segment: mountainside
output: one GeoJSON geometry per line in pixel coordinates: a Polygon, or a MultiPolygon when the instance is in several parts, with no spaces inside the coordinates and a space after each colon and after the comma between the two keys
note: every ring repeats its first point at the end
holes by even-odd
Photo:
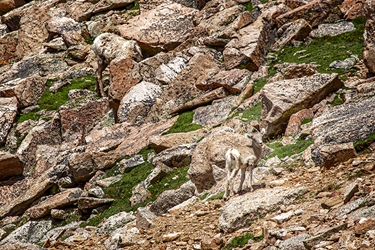
{"type": "Polygon", "coordinates": [[[375,249],[375,0],[235,0],[75,0],[4,0],[0,5],[0,250],[27,249],[83,250],[148,249],[251,249],[255,250],[375,249]],[[256,162],[251,188],[247,171],[243,190],[239,190],[242,169],[234,178],[234,193],[226,197],[229,160],[234,160],[241,156],[241,161],[256,162]]]}

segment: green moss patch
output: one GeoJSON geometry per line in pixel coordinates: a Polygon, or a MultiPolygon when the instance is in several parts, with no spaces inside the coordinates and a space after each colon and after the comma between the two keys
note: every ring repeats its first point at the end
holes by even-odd
{"type": "Polygon", "coordinates": [[[373,133],[370,134],[370,135],[363,139],[358,141],[354,142],[354,146],[357,152],[360,152],[364,150],[371,144],[375,142],[375,132],[373,133]]]}
{"type": "Polygon", "coordinates": [[[277,156],[281,159],[287,156],[291,156],[302,152],[309,146],[313,144],[313,140],[311,138],[307,140],[302,139],[298,139],[295,144],[286,145],[284,146],[278,141],[271,142],[266,145],[274,150],[273,154],[268,155],[266,159],[273,158],[271,157],[277,156]]]}
{"type": "Polygon", "coordinates": [[[188,132],[200,129],[202,126],[198,124],[193,124],[192,121],[193,123],[194,112],[192,111],[188,111],[190,112],[187,112],[180,114],[177,120],[173,125],[165,134],[179,133],[182,132],[188,132]]]}
{"type": "Polygon", "coordinates": [[[242,236],[236,237],[226,246],[222,249],[224,250],[228,250],[233,249],[237,247],[242,247],[250,241],[248,240],[254,240],[252,241],[258,242],[262,240],[263,239],[262,235],[261,237],[256,237],[253,235],[249,233],[246,233],[246,234],[242,236]]]}

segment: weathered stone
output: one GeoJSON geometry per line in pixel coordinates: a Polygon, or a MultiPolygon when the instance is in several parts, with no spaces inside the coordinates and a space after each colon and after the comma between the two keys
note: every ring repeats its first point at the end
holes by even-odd
{"type": "Polygon", "coordinates": [[[359,186],[357,182],[355,182],[349,185],[350,186],[345,187],[343,195],[344,201],[344,203],[346,203],[353,197],[355,193],[359,191],[359,186]]]}
{"type": "Polygon", "coordinates": [[[67,14],[66,16],[74,19],[75,21],[80,22],[85,21],[90,19],[92,15],[90,11],[88,10],[92,9],[95,3],[99,2],[99,0],[88,1],[86,0],[76,0],[78,1],[70,2],[65,6],[67,14]]]}
{"type": "Polygon", "coordinates": [[[351,57],[343,60],[336,60],[329,65],[330,68],[336,68],[349,70],[350,69],[355,65],[356,61],[357,60],[353,57],[351,57]]]}
{"type": "Polygon", "coordinates": [[[139,72],[139,64],[130,58],[123,58],[125,59],[113,60],[110,64],[110,86],[108,92],[109,98],[110,96],[111,101],[118,103],[123,99],[124,95],[128,92],[130,88],[138,84],[142,79],[142,77],[139,72]]]}
{"type": "Polygon", "coordinates": [[[6,65],[15,62],[19,60],[19,59],[16,54],[16,50],[18,43],[18,32],[16,31],[17,32],[13,32],[5,34],[5,35],[0,37],[0,66],[6,65]]]}
{"type": "Polygon", "coordinates": [[[193,123],[199,124],[203,126],[206,126],[213,127],[224,121],[228,118],[230,113],[235,106],[237,98],[234,96],[230,96],[223,99],[213,101],[211,105],[203,106],[205,107],[200,107],[195,110],[193,119],[193,123]]]}
{"type": "Polygon", "coordinates": [[[179,189],[173,190],[169,190],[165,191],[161,194],[159,196],[151,205],[149,210],[157,215],[160,215],[166,212],[171,208],[187,200],[193,196],[195,191],[195,187],[193,183],[190,181],[181,186],[179,189]]]}
{"type": "Polygon", "coordinates": [[[285,135],[290,136],[296,135],[296,134],[300,131],[302,122],[306,119],[312,119],[313,117],[313,112],[309,109],[303,109],[291,115],[290,119],[289,119],[287,127],[285,131],[285,135]]]}
{"type": "Polygon", "coordinates": [[[192,131],[184,133],[177,133],[169,134],[161,136],[159,135],[151,137],[149,146],[154,149],[156,153],[159,153],[164,150],[175,147],[179,145],[186,144],[195,143],[197,142],[205,136],[207,132],[205,129],[200,129],[198,130],[192,131]]]}
{"type": "Polygon", "coordinates": [[[248,193],[238,197],[233,198],[226,202],[225,206],[224,206],[219,218],[219,227],[225,232],[230,232],[245,226],[249,221],[253,221],[277,209],[281,206],[289,203],[299,196],[305,194],[306,189],[303,187],[292,189],[278,187],[271,189],[262,189],[255,192],[248,193]]]}
{"type": "Polygon", "coordinates": [[[52,218],[62,220],[66,220],[70,218],[73,216],[80,217],[81,215],[81,214],[78,208],[70,208],[66,209],[51,209],[50,213],[52,218]]]}
{"type": "Polygon", "coordinates": [[[73,189],[69,189],[44,200],[40,203],[26,210],[25,214],[29,216],[34,219],[40,218],[45,216],[49,214],[53,208],[60,208],[71,205],[78,201],[78,200],[82,193],[82,190],[79,188],[75,188],[73,189]]]}
{"type": "Polygon", "coordinates": [[[358,17],[365,16],[365,9],[364,4],[365,6],[365,0],[354,0],[356,1],[350,0],[344,0],[343,2],[339,7],[342,13],[344,13],[345,19],[350,20],[352,20],[358,17]]]}
{"type": "Polygon", "coordinates": [[[304,245],[307,249],[311,249],[316,245],[322,241],[327,240],[328,240],[331,235],[341,230],[346,229],[347,225],[346,223],[331,227],[318,232],[317,234],[303,241],[304,245]]]}
{"type": "Polygon", "coordinates": [[[294,9],[307,4],[308,3],[312,1],[309,0],[287,0],[283,3],[287,6],[292,9],[294,9]]]}
{"type": "Polygon", "coordinates": [[[337,144],[332,145],[322,146],[315,148],[312,153],[313,153],[312,158],[315,163],[326,168],[329,168],[336,165],[340,163],[348,160],[352,158],[356,157],[357,154],[352,142],[347,143],[337,144]]]}
{"type": "Polygon", "coordinates": [[[31,250],[40,250],[44,249],[39,246],[39,245],[31,243],[30,243],[12,242],[10,243],[6,243],[0,246],[3,247],[4,249],[11,250],[26,249],[31,250]]]}
{"type": "Polygon", "coordinates": [[[120,103],[119,109],[117,114],[119,122],[126,122],[132,124],[139,125],[143,123],[145,118],[158,97],[161,95],[162,89],[157,85],[147,82],[143,81],[130,88],[128,93],[123,97],[120,103]]]}
{"type": "Polygon", "coordinates": [[[375,26],[375,12],[374,1],[372,0],[366,0],[365,3],[364,8],[366,15],[366,21],[365,28],[363,36],[364,36],[364,45],[365,47],[363,53],[363,58],[366,65],[370,73],[375,73],[375,37],[372,31],[374,30],[375,26]]]}
{"type": "Polygon", "coordinates": [[[223,51],[225,68],[229,70],[240,66],[245,68],[251,71],[257,71],[263,61],[264,57],[267,52],[270,45],[274,39],[273,33],[270,29],[270,25],[266,23],[261,20],[257,20],[257,21],[239,30],[238,33],[239,34],[238,38],[234,38],[225,46],[225,50],[223,51]]]}
{"type": "Polygon", "coordinates": [[[332,109],[320,116],[314,119],[312,125],[312,134],[315,146],[338,144],[357,141],[365,138],[375,131],[374,120],[375,122],[375,117],[373,112],[371,112],[374,106],[375,98],[373,97],[358,102],[348,103],[333,107],[332,109]]]}
{"type": "Polygon", "coordinates": [[[19,161],[18,157],[9,153],[0,151],[0,180],[4,180],[9,178],[13,176],[22,175],[23,171],[23,164],[19,161]]]}
{"type": "Polygon", "coordinates": [[[156,76],[155,76],[157,80],[163,84],[169,84],[172,80],[176,78],[179,73],[185,68],[188,62],[188,60],[182,57],[177,57],[165,64],[164,63],[159,66],[155,71],[156,76]]]}
{"type": "Polygon", "coordinates": [[[93,15],[101,13],[111,11],[109,10],[123,9],[127,7],[128,6],[133,5],[135,4],[135,0],[109,0],[111,1],[103,0],[95,0],[95,5],[93,6],[82,15],[88,18],[93,15]]]}
{"type": "Polygon", "coordinates": [[[349,22],[339,22],[341,23],[327,24],[320,24],[317,29],[314,29],[310,34],[310,36],[315,38],[319,38],[327,36],[335,36],[348,32],[354,31],[355,27],[353,23],[349,22]]]}
{"type": "Polygon", "coordinates": [[[335,196],[325,200],[321,205],[324,209],[331,209],[336,206],[344,204],[343,203],[343,201],[342,197],[338,196],[335,196]]]}
{"type": "Polygon", "coordinates": [[[88,181],[96,172],[98,170],[94,164],[90,153],[74,153],[70,155],[69,160],[69,167],[74,179],[74,181],[79,182],[88,181]]]}
{"type": "Polygon", "coordinates": [[[16,97],[18,101],[18,107],[25,107],[33,105],[36,105],[38,100],[43,94],[46,89],[45,84],[47,80],[39,76],[35,76],[22,79],[17,79],[5,83],[0,86],[0,97],[16,97]]]}
{"type": "Polygon", "coordinates": [[[12,125],[15,120],[17,113],[17,102],[16,98],[12,97],[10,98],[0,98],[0,144],[4,144],[6,140],[6,138],[11,129],[12,125]]]}
{"type": "Polygon", "coordinates": [[[82,211],[87,212],[88,212],[89,209],[97,208],[106,204],[109,204],[113,202],[115,200],[108,198],[104,199],[91,197],[80,197],[78,201],[78,206],[82,211]]]}
{"type": "Polygon", "coordinates": [[[342,0],[333,1],[317,0],[313,0],[313,1],[292,10],[288,12],[277,17],[276,20],[277,25],[280,27],[285,24],[292,21],[303,18],[313,27],[325,22],[326,19],[330,17],[330,15],[335,14],[338,10],[334,8],[342,2],[342,0]]]}
{"type": "Polygon", "coordinates": [[[221,71],[214,75],[212,78],[207,79],[203,79],[205,80],[196,84],[197,88],[204,90],[213,89],[221,87],[225,88],[228,91],[233,94],[242,92],[242,91],[246,86],[248,83],[250,79],[250,73],[248,70],[232,69],[234,70],[226,71],[221,71]]]}
{"type": "Polygon", "coordinates": [[[52,229],[52,221],[50,220],[47,220],[43,221],[30,221],[18,228],[0,242],[0,246],[1,245],[8,243],[39,243],[40,241],[47,232],[51,229],[52,229]]]}
{"type": "Polygon", "coordinates": [[[306,250],[305,245],[304,247],[303,241],[308,238],[310,238],[310,235],[306,234],[300,234],[298,235],[287,239],[280,244],[280,248],[282,249],[295,250],[306,250]]]}
{"type": "Polygon", "coordinates": [[[64,41],[61,37],[58,37],[48,42],[43,44],[44,48],[47,48],[48,53],[49,52],[53,52],[66,51],[67,49],[67,47],[64,41]]]}
{"type": "Polygon", "coordinates": [[[305,108],[309,108],[323,99],[330,93],[340,88],[343,84],[336,74],[316,74],[312,76],[275,82],[265,85],[261,91],[262,99],[261,127],[266,129],[266,136],[270,137],[275,136],[283,132],[291,115],[305,108]],[[283,92],[282,96],[278,95],[283,92]]]}
{"type": "Polygon", "coordinates": [[[341,207],[340,208],[336,213],[337,216],[344,216],[356,210],[361,207],[366,203],[367,199],[368,198],[359,198],[355,200],[346,204],[341,207]]]}
{"type": "Polygon", "coordinates": [[[276,51],[280,51],[282,48],[293,40],[302,40],[306,37],[308,36],[312,29],[308,22],[303,19],[299,19],[286,24],[285,24],[278,29],[277,34],[279,38],[272,46],[272,50],[276,51]]]}
{"type": "MultiPolygon", "coordinates": [[[[135,187],[132,188],[132,195],[129,200],[130,201],[130,205],[133,206],[142,202],[143,202],[148,199],[151,195],[151,194],[147,189],[147,188],[143,182],[140,182],[142,183],[138,183],[135,187]]],[[[154,176],[159,180],[167,175],[166,174],[166,173],[162,171],[160,171],[157,173],[161,175],[154,176]]],[[[161,168],[155,168],[156,171],[161,170],[161,168]]],[[[154,174],[156,172],[154,171],[153,171],[154,174]]]]}
{"type": "Polygon", "coordinates": [[[0,2],[0,15],[3,15],[13,9],[21,6],[25,4],[26,2],[23,0],[4,0],[0,2]]]}
{"type": "Polygon", "coordinates": [[[120,172],[121,173],[125,173],[129,172],[135,167],[139,165],[144,163],[145,162],[142,155],[135,155],[135,156],[129,159],[125,159],[121,160],[118,164],[118,168],[120,172]]]}
{"type": "Polygon", "coordinates": [[[109,104],[108,99],[104,98],[99,100],[93,99],[86,99],[82,101],[78,101],[74,107],[67,105],[61,106],[59,109],[60,118],[61,122],[61,129],[62,137],[64,141],[69,141],[79,143],[84,140],[86,133],[92,129],[97,120],[103,117],[109,110],[109,104]]]}
{"type": "Polygon", "coordinates": [[[96,184],[101,187],[103,188],[107,187],[116,182],[120,181],[122,177],[122,175],[115,175],[117,176],[110,177],[100,180],[97,181],[96,184]]]}
{"type": "Polygon", "coordinates": [[[151,227],[154,223],[153,224],[152,219],[156,217],[156,215],[150,211],[151,210],[147,207],[140,207],[137,209],[136,220],[136,227],[139,229],[147,229],[151,227]]]}
{"type": "Polygon", "coordinates": [[[60,35],[63,39],[66,45],[69,47],[75,45],[82,44],[86,43],[82,35],[82,30],[85,29],[85,25],[82,24],[77,22],[71,18],[63,17],[52,17],[46,25],[46,29],[47,28],[50,35],[60,35]]]}
{"type": "Polygon", "coordinates": [[[28,208],[29,208],[30,204],[42,196],[52,185],[56,183],[58,179],[68,170],[61,166],[59,166],[45,172],[43,175],[36,179],[29,189],[25,193],[14,200],[12,202],[0,207],[0,218],[4,218],[5,216],[9,216],[21,214],[28,208]]]}
{"type": "Polygon", "coordinates": [[[159,164],[160,163],[164,164],[171,168],[177,168],[187,166],[190,164],[191,160],[191,156],[196,146],[196,144],[183,144],[172,148],[167,149],[161,152],[154,157],[152,163],[155,166],[159,164]]]}
{"type": "Polygon", "coordinates": [[[185,7],[176,3],[170,4],[162,4],[157,7],[134,18],[127,24],[119,27],[119,32],[124,38],[137,41],[146,54],[154,55],[159,52],[172,50],[185,41],[191,32],[194,26],[193,23],[193,18],[196,11],[195,9],[185,7]]]}
{"type": "Polygon", "coordinates": [[[98,233],[103,234],[109,234],[113,231],[136,219],[136,218],[131,211],[130,213],[125,212],[121,212],[119,213],[114,215],[106,219],[105,220],[105,221],[101,223],[100,228],[98,231],[98,233]]]}

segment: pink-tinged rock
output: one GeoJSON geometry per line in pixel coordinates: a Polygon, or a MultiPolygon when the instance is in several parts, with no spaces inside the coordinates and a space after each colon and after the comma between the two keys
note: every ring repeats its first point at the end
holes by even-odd
{"type": "Polygon", "coordinates": [[[294,9],[299,7],[305,5],[311,1],[308,0],[285,0],[284,3],[287,6],[292,9],[294,9]]]}
{"type": "Polygon", "coordinates": [[[168,130],[176,122],[177,116],[168,120],[155,123],[141,125],[140,127],[132,127],[131,131],[125,139],[124,137],[121,144],[116,148],[115,152],[119,154],[120,157],[129,156],[127,155],[132,155],[138,152],[149,144],[150,137],[155,135],[159,135],[168,130]]]}
{"type": "Polygon", "coordinates": [[[44,200],[40,203],[34,206],[33,206],[25,211],[25,214],[29,216],[33,219],[41,218],[47,215],[51,212],[52,209],[61,208],[71,205],[77,202],[80,197],[82,193],[82,189],[78,188],[74,188],[72,189],[68,189],[51,197],[44,200]]]}
{"type": "Polygon", "coordinates": [[[16,8],[21,6],[27,3],[23,0],[3,0],[1,1],[0,2],[0,15],[3,15],[9,11],[16,8]]]}
{"type": "Polygon", "coordinates": [[[315,27],[320,24],[325,22],[327,18],[331,15],[335,14],[339,16],[342,13],[335,7],[344,1],[342,0],[334,0],[330,1],[324,0],[313,0],[307,4],[303,5],[288,12],[277,17],[276,20],[278,27],[280,27],[285,24],[295,20],[303,18],[313,27],[315,27]]]}
{"type": "Polygon", "coordinates": [[[197,88],[202,90],[215,89],[221,87],[225,88],[228,91],[233,94],[242,92],[248,83],[250,79],[251,72],[245,69],[243,70],[237,69],[233,69],[228,71],[221,71],[216,74],[211,78],[206,79],[196,84],[197,88]]]}
{"type": "Polygon", "coordinates": [[[292,115],[291,116],[288,123],[287,127],[285,131],[285,135],[290,136],[296,135],[300,130],[300,127],[302,123],[305,119],[312,119],[314,114],[313,114],[312,110],[308,109],[303,109],[292,115]]]}
{"type": "Polygon", "coordinates": [[[121,35],[123,37],[130,40],[136,40],[139,44],[142,50],[147,54],[154,55],[161,51],[167,51],[172,50],[187,39],[187,38],[191,33],[194,27],[193,18],[197,11],[194,9],[186,7],[176,3],[164,4],[160,5],[154,9],[133,18],[128,21],[128,24],[123,25],[118,28],[121,35]]]}
{"type": "Polygon", "coordinates": [[[75,21],[79,22],[86,21],[90,19],[92,15],[91,11],[94,6],[95,3],[99,2],[99,0],[90,1],[86,0],[76,0],[78,1],[73,1],[68,4],[65,5],[65,9],[67,13],[67,17],[73,18],[75,21]]]}
{"type": "Polygon", "coordinates": [[[374,32],[375,26],[375,1],[373,0],[366,0],[364,8],[365,9],[366,17],[367,21],[366,22],[364,34],[363,33],[364,39],[364,44],[365,46],[363,54],[363,58],[366,65],[370,73],[375,73],[375,36],[373,30],[374,32]]]}
{"type": "Polygon", "coordinates": [[[61,129],[62,137],[64,141],[73,141],[77,143],[81,140],[82,141],[87,132],[90,131],[100,118],[101,118],[110,110],[109,106],[109,102],[107,98],[96,100],[95,98],[91,98],[78,103],[73,103],[74,107],[72,107],[68,104],[60,107],[59,111],[61,123],[61,129]]]}
{"type": "Polygon", "coordinates": [[[364,4],[365,6],[365,0],[344,0],[343,2],[339,7],[342,13],[344,13],[344,15],[345,19],[350,20],[352,20],[358,17],[365,16],[365,9],[364,4]]]}
{"type": "Polygon", "coordinates": [[[279,28],[277,32],[277,36],[281,38],[275,42],[272,46],[272,50],[276,51],[280,51],[283,47],[293,40],[302,40],[306,37],[308,36],[312,29],[308,22],[303,19],[300,19],[296,20],[286,24],[279,28]]]}
{"type": "Polygon", "coordinates": [[[89,210],[90,209],[99,207],[104,205],[108,205],[112,203],[115,200],[113,199],[106,198],[106,199],[90,197],[80,197],[78,203],[78,207],[85,212],[88,212],[89,210]]]}
{"type": "MultiPolygon", "coordinates": [[[[170,2],[168,1],[170,0],[139,0],[139,7],[141,12],[143,13],[148,11],[154,9],[161,4],[170,2]]],[[[197,8],[199,9],[203,8],[206,3],[205,0],[174,0],[172,1],[183,5],[187,7],[193,8],[197,8]]]]}
{"type": "Polygon", "coordinates": [[[13,32],[3,35],[5,36],[0,37],[0,66],[6,65],[14,62],[18,60],[18,58],[16,55],[16,50],[18,43],[18,32],[13,32]]]}
{"type": "Polygon", "coordinates": [[[17,56],[22,59],[24,56],[29,55],[43,48],[43,43],[47,42],[49,35],[48,31],[45,25],[40,25],[48,22],[51,17],[48,13],[48,10],[45,8],[39,7],[35,5],[28,10],[26,15],[22,16],[20,22],[20,28],[18,32],[17,56]]]}
{"type": "Polygon", "coordinates": [[[1,144],[5,143],[6,139],[7,136],[15,120],[17,113],[17,105],[18,103],[16,98],[12,97],[8,98],[0,98],[0,144],[1,144]]]}
{"type": "Polygon", "coordinates": [[[25,107],[33,105],[36,105],[38,100],[43,94],[46,89],[46,79],[39,76],[34,76],[29,78],[19,79],[19,78],[12,81],[8,81],[0,86],[0,96],[5,97],[16,97],[18,101],[18,107],[25,107]]]}
{"type": "Polygon", "coordinates": [[[216,89],[204,94],[199,96],[196,98],[186,103],[179,106],[171,111],[170,114],[179,113],[189,110],[191,110],[198,107],[206,105],[210,103],[215,100],[221,99],[227,97],[230,93],[227,91],[222,87],[216,89]]]}
{"type": "Polygon", "coordinates": [[[317,74],[307,77],[293,79],[280,81],[266,84],[261,91],[262,102],[261,122],[260,127],[265,128],[267,137],[273,137],[283,132],[286,128],[289,119],[291,115],[303,109],[311,107],[323,99],[329,94],[343,86],[343,82],[339,79],[337,74],[317,74]]]}
{"type": "Polygon", "coordinates": [[[18,157],[9,153],[1,151],[0,154],[0,180],[4,180],[9,178],[13,176],[22,175],[23,171],[23,164],[19,161],[18,157]]]}
{"type": "Polygon", "coordinates": [[[119,105],[119,103],[132,86],[134,86],[139,83],[143,79],[139,72],[140,69],[138,63],[134,61],[130,58],[123,58],[125,59],[116,60],[112,61],[110,65],[110,86],[108,92],[109,96],[111,100],[119,105]]]}
{"type": "Polygon", "coordinates": [[[352,142],[347,143],[339,144],[323,146],[318,148],[313,151],[313,157],[312,157],[314,161],[317,165],[322,166],[328,169],[332,167],[348,160],[357,156],[357,154],[352,142]]]}
{"type": "Polygon", "coordinates": [[[270,24],[263,22],[260,18],[257,21],[244,28],[243,28],[238,31],[238,37],[231,40],[225,47],[224,52],[223,50],[225,68],[228,70],[233,69],[237,67],[243,67],[251,71],[257,71],[263,61],[264,57],[268,50],[274,39],[273,33],[271,30],[270,24]]]}

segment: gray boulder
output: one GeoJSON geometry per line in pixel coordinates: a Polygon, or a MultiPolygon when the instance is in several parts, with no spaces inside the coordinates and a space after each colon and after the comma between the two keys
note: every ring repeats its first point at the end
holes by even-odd
{"type": "Polygon", "coordinates": [[[189,165],[191,161],[191,157],[192,153],[196,147],[196,144],[184,144],[168,149],[167,149],[161,152],[153,158],[153,160],[152,165],[156,166],[160,163],[167,165],[169,167],[173,168],[177,168],[187,166],[189,165]]]}
{"type": "Polygon", "coordinates": [[[353,23],[349,22],[338,22],[340,23],[328,24],[320,24],[317,29],[314,29],[310,34],[311,37],[316,38],[320,38],[326,36],[335,36],[348,32],[354,31],[355,27],[353,23]]]}

